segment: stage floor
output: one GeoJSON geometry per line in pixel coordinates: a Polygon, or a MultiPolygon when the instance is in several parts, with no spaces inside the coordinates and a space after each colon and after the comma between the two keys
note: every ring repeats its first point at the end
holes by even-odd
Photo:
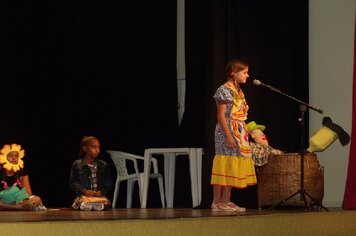
{"type": "MultiPolygon", "coordinates": [[[[78,211],[65,208],[61,209],[49,209],[46,211],[0,211],[0,222],[33,222],[56,221],[87,221],[96,220],[94,221],[103,220],[133,220],[138,219],[142,220],[153,219],[170,219],[195,218],[241,216],[263,216],[274,215],[289,214],[313,212],[313,213],[320,212],[327,212],[322,209],[291,208],[274,210],[262,209],[263,210],[254,209],[249,209],[245,212],[213,212],[209,209],[172,208],[152,208],[142,209],[138,208],[126,209],[110,209],[103,211],[78,211]]],[[[327,208],[331,212],[342,212],[342,208],[327,208]]]]}
{"type": "Polygon", "coordinates": [[[351,236],[356,234],[356,210],[348,211],[337,208],[329,208],[329,211],[315,209],[311,210],[305,209],[280,209],[269,210],[247,209],[246,213],[236,212],[213,212],[209,209],[173,208],[169,209],[155,208],[139,209],[141,208],[125,209],[118,208],[104,211],[77,211],[69,209],[48,209],[48,211],[0,211],[0,219],[1,231],[3,235],[22,236],[36,236],[40,235],[53,236],[84,236],[88,235],[95,236],[142,235],[150,236],[165,235],[178,236],[187,235],[198,236],[202,235],[209,236],[223,235],[228,236],[246,236],[305,235],[351,236]]]}

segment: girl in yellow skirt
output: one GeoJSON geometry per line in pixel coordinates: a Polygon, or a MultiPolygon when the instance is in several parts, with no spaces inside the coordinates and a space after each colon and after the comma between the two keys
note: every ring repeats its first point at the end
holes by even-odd
{"type": "Polygon", "coordinates": [[[251,155],[251,149],[249,145],[247,128],[245,122],[247,118],[248,106],[244,94],[239,85],[245,83],[249,77],[248,72],[248,64],[241,60],[232,60],[226,66],[226,82],[218,88],[214,96],[217,107],[217,116],[218,122],[215,131],[215,155],[212,170],[211,184],[213,185],[213,202],[211,207],[213,211],[245,211],[245,208],[238,206],[230,201],[232,188],[244,188],[257,183],[254,165],[251,155]]]}

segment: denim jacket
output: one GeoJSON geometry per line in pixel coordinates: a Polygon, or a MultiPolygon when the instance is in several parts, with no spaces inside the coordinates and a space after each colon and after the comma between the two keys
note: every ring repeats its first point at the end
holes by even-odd
{"type": "MultiPolygon", "coordinates": [[[[74,161],[71,168],[69,183],[70,188],[75,191],[77,197],[83,194],[84,190],[88,190],[91,189],[91,172],[90,168],[83,159],[79,159],[74,161]]],[[[111,190],[113,186],[112,177],[111,179],[110,169],[107,163],[103,160],[97,159],[95,161],[97,165],[97,183],[98,185],[97,190],[102,192],[105,197],[111,190]]]]}

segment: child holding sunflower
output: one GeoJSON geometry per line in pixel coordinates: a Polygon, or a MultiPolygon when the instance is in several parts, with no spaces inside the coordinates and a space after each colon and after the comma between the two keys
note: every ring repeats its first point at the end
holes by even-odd
{"type": "Polygon", "coordinates": [[[47,210],[42,204],[41,199],[37,196],[33,196],[29,180],[28,172],[24,169],[24,163],[22,159],[25,153],[24,149],[21,149],[21,146],[17,144],[6,144],[0,151],[0,209],[15,210],[47,210]]]}

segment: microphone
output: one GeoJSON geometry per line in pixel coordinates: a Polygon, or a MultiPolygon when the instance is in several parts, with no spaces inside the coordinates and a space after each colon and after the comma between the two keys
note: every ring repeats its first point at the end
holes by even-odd
{"type": "Polygon", "coordinates": [[[276,92],[280,92],[281,91],[275,88],[270,85],[264,83],[259,80],[255,79],[253,80],[253,84],[257,86],[261,85],[270,89],[276,92]]]}
{"type": "Polygon", "coordinates": [[[257,86],[260,85],[261,85],[261,81],[254,79],[253,82],[253,84],[257,86]]]}

